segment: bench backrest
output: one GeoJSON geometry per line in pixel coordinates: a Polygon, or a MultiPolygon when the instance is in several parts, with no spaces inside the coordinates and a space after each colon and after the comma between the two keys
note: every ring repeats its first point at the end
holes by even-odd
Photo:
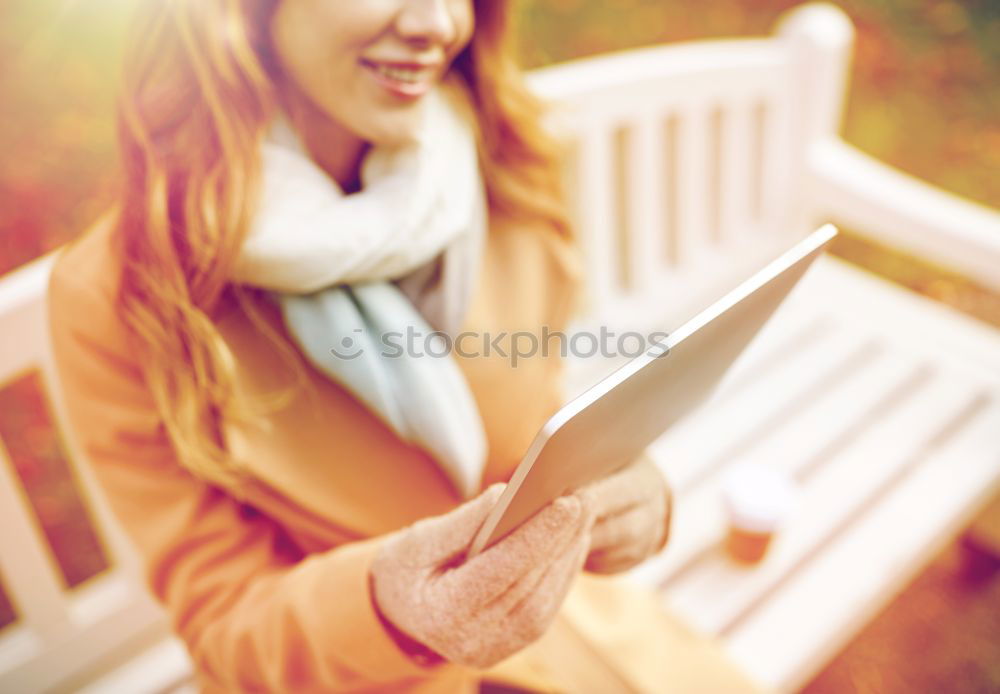
{"type": "MultiPolygon", "coordinates": [[[[837,130],[851,38],[850,24],[838,10],[820,4],[791,12],[776,38],[720,41],[642,49],[537,70],[529,76],[534,90],[559,106],[551,126],[573,144],[566,171],[574,220],[585,250],[589,308],[580,323],[651,329],[676,325],[810,230],[813,223],[801,170],[809,143],[837,130]]],[[[98,671],[122,663],[137,645],[166,633],[166,618],[145,593],[136,555],[100,497],[101,493],[73,443],[52,386],[55,377],[49,355],[44,305],[51,255],[0,279],[0,564],[0,588],[16,618],[0,629],[0,691],[37,691],[58,686],[67,690],[98,671]],[[87,567],[67,568],[57,561],[58,523],[49,518],[53,502],[24,479],[40,472],[63,478],[60,497],[75,499],[81,512],[75,522],[98,556],[87,567]],[[31,432],[17,430],[15,411],[26,396],[41,403],[31,432]]]]}
{"type": "Polygon", "coordinates": [[[4,277],[0,284],[0,445],[0,583],[6,604],[0,611],[8,623],[0,629],[0,692],[48,691],[57,685],[73,689],[75,677],[85,678],[96,667],[107,666],[109,658],[119,660],[166,631],[165,617],[144,589],[136,554],[102,498],[101,492],[73,442],[54,388],[55,376],[50,355],[45,306],[45,289],[53,256],[47,256],[4,277]]]}
{"type": "Polygon", "coordinates": [[[814,4],[788,12],[774,38],[709,41],[653,47],[574,61],[535,71],[529,78],[536,93],[557,105],[551,129],[571,145],[566,174],[574,220],[585,250],[589,303],[584,323],[675,326],[722,294],[808,232],[819,222],[810,209],[806,159],[810,145],[838,131],[853,34],[849,19],[832,5],[814,4]]]}

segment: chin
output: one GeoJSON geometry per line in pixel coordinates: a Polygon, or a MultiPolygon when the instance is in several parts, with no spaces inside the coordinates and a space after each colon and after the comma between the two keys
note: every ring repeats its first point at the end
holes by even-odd
{"type": "Polygon", "coordinates": [[[364,124],[362,135],[365,139],[375,145],[390,146],[400,146],[414,141],[419,133],[422,120],[422,109],[410,109],[403,111],[373,113],[361,120],[364,124]]]}

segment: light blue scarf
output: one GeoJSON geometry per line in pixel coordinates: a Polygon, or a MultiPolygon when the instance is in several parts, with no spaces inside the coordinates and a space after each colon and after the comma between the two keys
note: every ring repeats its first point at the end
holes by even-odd
{"type": "Polygon", "coordinates": [[[451,354],[435,357],[445,351],[440,337],[428,338],[437,329],[454,337],[459,331],[476,283],[487,225],[486,200],[476,152],[474,116],[463,84],[457,75],[451,75],[424,98],[422,127],[416,141],[393,147],[373,146],[361,164],[362,191],[348,196],[310,158],[285,120],[277,119],[263,148],[263,184],[261,204],[236,266],[236,281],[273,290],[291,335],[313,366],[348,389],[403,439],[428,451],[462,497],[470,498],[479,488],[486,457],[486,440],[478,408],[461,371],[451,354]],[[409,346],[402,338],[409,330],[421,337],[409,346]]]}

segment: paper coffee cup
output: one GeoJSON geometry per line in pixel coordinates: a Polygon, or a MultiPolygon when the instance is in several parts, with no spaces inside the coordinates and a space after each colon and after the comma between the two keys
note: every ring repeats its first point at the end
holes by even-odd
{"type": "Polygon", "coordinates": [[[723,483],[723,496],[729,520],[726,548],[732,557],[742,562],[753,563],[763,558],[775,534],[785,522],[792,509],[796,490],[794,482],[790,477],[774,467],[755,463],[741,463],[725,475],[723,483]]]}

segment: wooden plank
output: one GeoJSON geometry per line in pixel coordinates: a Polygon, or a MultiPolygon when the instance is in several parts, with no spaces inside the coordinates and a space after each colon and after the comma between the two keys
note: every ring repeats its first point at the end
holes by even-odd
{"type": "Polygon", "coordinates": [[[839,536],[727,638],[726,647],[743,668],[760,681],[786,691],[794,691],[810,677],[948,541],[990,495],[996,491],[1000,480],[1000,448],[996,439],[1000,428],[1000,401],[993,395],[913,461],[908,475],[889,490],[843,535],[839,536]]]}
{"type": "Polygon", "coordinates": [[[783,234],[792,239],[804,231],[789,223],[790,202],[789,197],[791,191],[802,189],[793,185],[790,176],[790,168],[792,149],[789,96],[780,83],[766,93],[757,116],[762,119],[759,125],[759,134],[762,139],[760,150],[761,168],[759,221],[761,233],[773,236],[783,234]]]}
{"type": "Polygon", "coordinates": [[[614,236],[613,186],[610,173],[613,168],[610,134],[610,128],[595,128],[584,134],[579,141],[577,184],[572,200],[575,210],[574,218],[581,239],[586,270],[586,289],[589,312],[598,315],[604,314],[603,307],[616,296],[615,265],[617,254],[614,236]]]}
{"type": "Polygon", "coordinates": [[[55,258],[56,253],[50,253],[0,278],[0,324],[4,335],[16,335],[17,339],[0,339],[0,384],[14,375],[36,366],[39,360],[39,339],[45,335],[45,324],[44,295],[50,270],[55,258]]]}
{"type": "Polygon", "coordinates": [[[542,98],[582,106],[605,109],[625,101],[624,106],[655,105],[665,100],[675,100],[684,96],[684,91],[663,88],[681,82],[700,86],[703,90],[715,86],[724,95],[730,86],[738,87],[749,82],[773,82],[774,75],[785,72],[789,58],[782,42],[766,38],[746,38],[654,46],[576,60],[531,71],[526,77],[530,88],[542,98]]]}
{"type": "Polygon", "coordinates": [[[0,684],[4,691],[18,691],[11,686],[11,673],[42,656],[45,651],[45,643],[36,631],[21,624],[16,623],[5,628],[0,633],[0,684]]]}
{"type": "Polygon", "coordinates": [[[699,266],[709,247],[709,205],[710,147],[707,108],[703,103],[686,104],[678,113],[676,136],[675,183],[677,188],[675,217],[677,221],[676,240],[677,260],[678,264],[699,266]]]}
{"type": "Polygon", "coordinates": [[[889,166],[838,139],[832,138],[814,145],[813,155],[809,158],[812,202],[817,214],[850,228],[880,243],[929,259],[975,280],[994,291],[1000,291],[1000,211],[947,192],[889,166]]]}
{"type": "Polygon", "coordinates": [[[655,277],[665,272],[666,219],[663,192],[667,184],[666,169],[666,145],[662,114],[654,112],[640,117],[629,130],[626,140],[627,181],[626,213],[627,225],[630,236],[629,251],[629,263],[633,278],[632,289],[637,292],[649,290],[655,277]]]}
{"type": "Polygon", "coordinates": [[[722,112],[720,190],[720,230],[724,244],[737,239],[752,236],[757,228],[751,217],[750,185],[755,167],[753,160],[753,133],[751,104],[746,101],[733,99],[726,102],[722,112]]]}
{"type": "Polygon", "coordinates": [[[196,687],[192,679],[192,663],[183,642],[172,636],[164,639],[156,645],[130,660],[122,666],[79,690],[79,694],[117,694],[121,692],[130,692],[136,694],[161,694],[165,692],[180,692],[185,691],[196,692],[196,687]]]}
{"type": "Polygon", "coordinates": [[[169,626],[163,614],[153,608],[150,600],[140,602],[131,599],[142,586],[129,579],[128,584],[120,586],[121,599],[119,608],[101,615],[93,621],[75,623],[72,628],[44,643],[44,647],[9,670],[5,669],[0,676],[0,691],[20,692],[51,691],[75,691],[109,669],[128,661],[144,648],[161,639],[169,632],[169,626]]]}

